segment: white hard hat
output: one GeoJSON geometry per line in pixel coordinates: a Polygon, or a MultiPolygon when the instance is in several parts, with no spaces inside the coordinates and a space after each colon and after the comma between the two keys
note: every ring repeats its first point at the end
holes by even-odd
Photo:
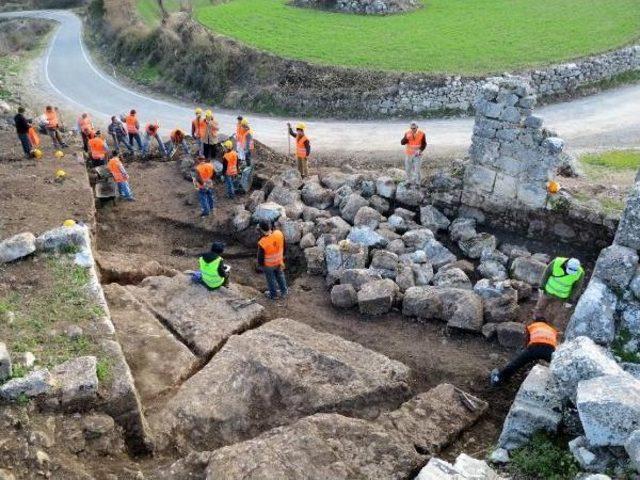
{"type": "Polygon", "coordinates": [[[577,273],[579,269],[581,266],[581,264],[579,260],[575,258],[572,258],[567,261],[566,268],[566,272],[570,274],[572,274],[577,273]]]}

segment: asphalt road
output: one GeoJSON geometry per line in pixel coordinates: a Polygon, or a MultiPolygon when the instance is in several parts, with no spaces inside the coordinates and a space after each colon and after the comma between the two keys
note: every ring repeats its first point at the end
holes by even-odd
{"type": "MultiPolygon", "coordinates": [[[[169,101],[133,91],[100,69],[91,59],[81,39],[82,23],[78,16],[70,12],[59,10],[2,13],[0,17],[37,17],[55,20],[60,24],[43,56],[36,87],[55,96],[51,102],[78,112],[87,111],[97,120],[106,122],[110,116],[136,108],[142,122],[157,120],[164,132],[176,127],[189,128],[194,106],[177,100],[169,101]]],[[[536,112],[545,118],[545,125],[557,131],[572,151],[616,147],[640,147],[640,85],[636,84],[569,102],[542,107],[536,112]]],[[[307,123],[308,133],[315,152],[329,153],[339,151],[372,156],[399,156],[402,152],[399,141],[409,122],[396,120],[356,121],[302,119],[307,123]]],[[[436,119],[417,121],[427,133],[430,153],[437,155],[460,154],[468,148],[472,129],[472,119],[436,119]]],[[[286,119],[219,109],[213,109],[223,131],[233,132],[238,112],[249,117],[258,140],[280,151],[287,151],[286,121],[294,122],[301,119],[286,119]]]]}

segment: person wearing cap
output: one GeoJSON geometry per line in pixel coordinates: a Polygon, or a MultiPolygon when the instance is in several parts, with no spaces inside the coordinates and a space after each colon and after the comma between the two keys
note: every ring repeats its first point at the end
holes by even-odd
{"type": "Polygon", "coordinates": [[[559,333],[555,327],[543,319],[538,318],[529,323],[526,328],[525,342],[526,348],[521,352],[502,369],[493,369],[490,375],[490,382],[492,386],[498,386],[506,381],[522,368],[532,363],[540,360],[544,360],[550,363],[553,352],[556,350],[558,343],[558,337],[559,333]]]}
{"type": "Polygon", "coordinates": [[[235,198],[234,182],[237,178],[238,174],[238,156],[233,147],[233,143],[231,140],[227,140],[223,145],[224,152],[222,162],[223,167],[222,174],[224,178],[228,198],[235,198]]]}
{"type": "Polygon", "coordinates": [[[266,221],[261,221],[258,227],[258,231],[262,235],[258,243],[258,249],[257,258],[258,264],[262,269],[266,278],[268,289],[264,294],[268,299],[275,300],[278,295],[278,288],[282,298],[286,297],[288,290],[286,280],[284,273],[284,256],[285,242],[283,233],[279,230],[273,228],[270,222],[266,221]]]}
{"type": "Polygon", "coordinates": [[[308,159],[311,149],[309,140],[305,134],[305,129],[306,127],[304,123],[298,123],[296,126],[296,131],[294,132],[290,123],[287,124],[290,135],[295,138],[296,146],[296,154],[298,171],[304,179],[308,174],[308,159]]]}
{"type": "Polygon", "coordinates": [[[209,290],[215,290],[223,286],[228,286],[230,267],[225,264],[221,255],[224,251],[225,246],[223,242],[218,241],[214,241],[209,252],[202,253],[199,258],[199,271],[192,273],[192,280],[196,283],[202,284],[209,290]]]}
{"type": "Polygon", "coordinates": [[[400,143],[405,146],[405,171],[407,175],[408,183],[420,186],[421,176],[421,171],[422,155],[427,146],[426,137],[423,131],[418,129],[418,123],[412,122],[409,129],[402,138],[400,143]]]}
{"type": "Polygon", "coordinates": [[[569,306],[576,301],[582,289],[584,281],[585,273],[579,260],[575,258],[568,259],[563,257],[557,257],[547,266],[542,279],[538,299],[534,311],[534,318],[546,318],[546,311],[550,303],[555,302],[560,302],[565,303],[569,306]]]}

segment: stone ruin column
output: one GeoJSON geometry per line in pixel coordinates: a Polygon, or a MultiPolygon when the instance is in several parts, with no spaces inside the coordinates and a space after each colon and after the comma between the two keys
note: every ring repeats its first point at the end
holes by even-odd
{"type": "Polygon", "coordinates": [[[531,87],[525,79],[519,77],[489,78],[486,84],[481,88],[475,103],[476,115],[470,151],[471,164],[466,169],[461,200],[462,204],[488,211],[523,208],[530,209],[540,209],[545,207],[547,200],[547,183],[553,171],[559,163],[565,142],[543,127],[543,118],[533,115],[536,98],[531,87]]]}

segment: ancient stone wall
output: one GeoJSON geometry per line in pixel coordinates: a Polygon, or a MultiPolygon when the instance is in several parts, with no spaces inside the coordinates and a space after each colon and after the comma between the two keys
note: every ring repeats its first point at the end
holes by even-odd
{"type": "Polygon", "coordinates": [[[420,3],[416,0],[294,0],[293,4],[300,7],[326,9],[345,13],[349,13],[373,15],[385,15],[410,11],[419,7],[420,3]]]}

